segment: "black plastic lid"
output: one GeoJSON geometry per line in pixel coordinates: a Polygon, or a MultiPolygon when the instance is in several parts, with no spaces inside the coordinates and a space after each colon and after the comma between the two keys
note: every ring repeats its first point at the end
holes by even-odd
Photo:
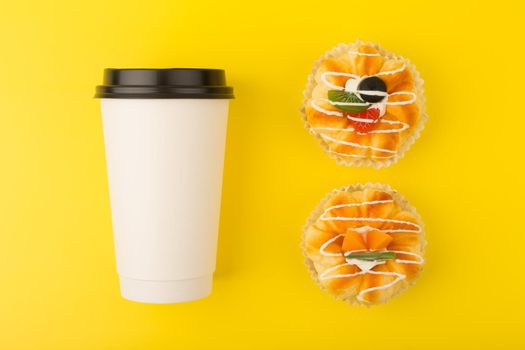
{"type": "Polygon", "coordinates": [[[117,69],[109,68],[104,70],[104,85],[97,86],[95,98],[150,99],[229,99],[234,98],[232,87],[226,86],[225,72],[221,69],[172,68],[162,69],[117,69]]]}

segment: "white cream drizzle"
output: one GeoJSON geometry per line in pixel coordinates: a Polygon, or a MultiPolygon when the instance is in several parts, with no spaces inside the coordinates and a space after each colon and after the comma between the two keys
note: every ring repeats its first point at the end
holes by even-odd
{"type": "MultiPolygon", "coordinates": [[[[402,125],[402,128],[390,130],[391,129],[379,130],[375,130],[368,132],[371,133],[391,133],[400,131],[404,130],[408,128],[408,125],[404,123],[395,121],[386,121],[384,120],[383,122],[391,124],[395,124],[402,125]]],[[[324,127],[317,127],[312,129],[320,131],[324,130],[327,131],[343,131],[352,132],[356,130],[352,127],[348,128],[344,128],[324,127]]]]}
{"type": "Polygon", "coordinates": [[[391,219],[380,218],[376,217],[346,217],[342,216],[344,217],[335,217],[321,218],[321,220],[326,221],[356,221],[375,222],[396,223],[402,224],[411,225],[415,227],[420,228],[420,226],[411,222],[407,221],[391,219]]]}
{"type": "Polygon", "coordinates": [[[336,72],[332,72],[328,71],[330,72],[325,72],[321,74],[320,78],[322,83],[331,88],[337,90],[344,90],[344,87],[339,86],[331,83],[325,78],[330,75],[337,76],[342,76],[351,78],[356,79],[360,79],[361,77],[357,75],[349,73],[336,72]]]}
{"type": "Polygon", "coordinates": [[[396,278],[395,280],[391,282],[381,286],[378,286],[367,288],[363,290],[357,295],[357,299],[362,302],[368,302],[367,300],[363,298],[363,294],[371,292],[377,290],[383,290],[388,288],[396,284],[400,281],[406,278],[406,275],[395,272],[377,271],[370,270],[370,271],[365,272],[367,273],[376,275],[389,276],[395,276],[396,278]]]}
{"type": "Polygon", "coordinates": [[[351,51],[347,53],[351,55],[366,56],[382,56],[378,53],[367,53],[356,51],[351,51]]]}
{"type": "Polygon", "coordinates": [[[330,141],[334,143],[341,144],[358,148],[369,149],[374,150],[380,152],[391,153],[395,154],[398,152],[396,151],[384,148],[374,147],[375,146],[362,145],[358,143],[340,140],[331,137],[325,134],[321,133],[320,132],[320,136],[324,139],[330,141]]]}
{"type": "MultiPolygon", "coordinates": [[[[332,151],[328,151],[328,153],[346,157],[361,158],[367,158],[367,156],[363,155],[347,153],[337,152],[332,151]]],[[[387,159],[395,157],[395,155],[385,156],[380,156],[372,155],[368,157],[370,157],[376,159],[387,159]]]]}
{"type": "MultiPolygon", "coordinates": [[[[369,301],[365,299],[364,300],[363,295],[369,292],[377,290],[381,290],[386,289],[394,285],[400,281],[406,278],[406,275],[401,274],[396,272],[378,271],[370,270],[362,270],[358,272],[349,274],[338,274],[328,275],[329,273],[338,269],[342,267],[352,265],[356,265],[352,262],[349,262],[337,265],[325,270],[320,276],[320,280],[324,280],[340,278],[356,277],[362,275],[369,274],[387,276],[394,276],[397,278],[391,282],[384,285],[367,288],[360,291],[356,297],[359,301],[367,303],[369,301]]],[[[376,266],[380,264],[376,264],[376,266]]]]}
{"type": "Polygon", "coordinates": [[[417,96],[415,93],[406,91],[399,91],[401,92],[396,92],[389,94],[389,96],[400,95],[410,95],[412,98],[410,100],[402,101],[389,102],[386,104],[391,105],[406,105],[414,103],[416,100],[417,96]]]}
{"type": "Polygon", "coordinates": [[[366,201],[355,203],[349,203],[332,206],[328,208],[324,211],[324,214],[334,209],[337,209],[347,207],[359,207],[363,205],[371,205],[378,204],[391,203],[395,201],[393,199],[389,199],[387,200],[382,200],[366,201]]]}
{"type": "MultiPolygon", "coordinates": [[[[408,129],[410,125],[404,122],[383,118],[374,121],[369,119],[354,117],[348,114],[346,118],[353,121],[359,122],[385,124],[394,126],[393,128],[372,130],[367,133],[370,134],[393,133],[401,132],[408,129]]],[[[311,104],[312,108],[324,114],[337,117],[344,117],[344,113],[337,111],[333,111],[327,110],[319,106],[316,102],[316,100],[321,100],[329,103],[333,105],[364,105],[361,103],[352,103],[334,102],[320,98],[311,100],[311,104]]],[[[334,139],[325,133],[321,132],[318,134],[323,138],[335,143],[342,144],[358,148],[374,149],[375,147],[363,145],[358,143],[334,139]]],[[[406,94],[414,95],[413,99],[407,101],[391,102],[386,101],[379,105],[380,111],[380,115],[384,115],[385,111],[384,105],[397,105],[413,103],[415,100],[415,94],[408,92],[406,94]]],[[[315,130],[355,132],[355,129],[353,128],[336,128],[322,127],[320,128],[311,128],[315,130]]],[[[396,154],[397,151],[381,148],[376,150],[383,152],[396,154]]],[[[366,158],[366,156],[348,153],[344,153],[341,155],[349,156],[353,156],[361,158],[366,158]]],[[[372,158],[382,158],[385,156],[372,156],[372,158]]],[[[398,93],[394,93],[399,95],[406,92],[400,92],[398,93]]],[[[357,134],[363,135],[363,133],[356,132],[357,134]]]]}
{"type": "MultiPolygon", "coordinates": [[[[410,126],[409,124],[399,121],[381,118],[386,114],[386,106],[398,106],[411,104],[416,101],[417,96],[414,92],[406,91],[402,91],[390,93],[380,91],[358,90],[357,88],[359,81],[367,76],[360,76],[355,74],[349,73],[327,71],[322,73],[320,77],[321,82],[330,88],[341,91],[353,92],[359,94],[378,96],[383,96],[384,98],[381,102],[373,104],[369,107],[379,109],[379,119],[375,120],[363,118],[354,117],[348,114],[346,118],[355,122],[368,123],[384,123],[394,126],[393,128],[376,130],[372,130],[367,133],[362,133],[355,130],[355,128],[311,128],[317,131],[335,131],[354,132],[360,135],[370,134],[397,133],[407,130],[410,126]],[[336,85],[328,81],[328,76],[341,76],[349,78],[343,86],[336,85]],[[389,101],[390,96],[409,95],[410,99],[402,101],[389,101]]],[[[335,139],[324,133],[320,132],[319,135],[324,139],[335,143],[358,148],[374,150],[384,153],[390,153],[393,155],[374,155],[368,156],[357,154],[329,151],[329,153],[346,157],[360,158],[387,159],[395,157],[397,151],[369,146],[354,142],[349,142],[335,139]]],[[[323,98],[312,99],[310,103],[313,109],[326,115],[338,117],[344,117],[343,113],[339,111],[330,111],[319,106],[315,101],[323,101],[335,106],[365,106],[369,103],[351,102],[336,102],[323,98]]],[[[393,70],[380,72],[371,76],[378,76],[395,74],[404,71],[406,68],[404,61],[401,67],[393,70]]],[[[380,53],[364,53],[356,51],[352,51],[348,53],[363,56],[380,56],[380,53]]]]}
{"type": "Polygon", "coordinates": [[[341,256],[341,252],[335,253],[330,253],[325,251],[326,248],[331,244],[340,238],[345,237],[345,234],[340,234],[328,240],[322,245],[321,244],[320,251],[321,255],[326,256],[341,256]]]}
{"type": "Polygon", "coordinates": [[[376,75],[374,76],[389,75],[399,73],[405,70],[406,69],[406,65],[404,62],[403,64],[400,68],[388,71],[379,72],[373,75],[376,75]]]}
{"type": "Polygon", "coordinates": [[[412,232],[417,233],[421,232],[421,226],[409,221],[380,218],[347,217],[325,217],[331,210],[347,207],[352,207],[366,205],[384,204],[385,203],[393,202],[393,200],[377,200],[375,201],[368,201],[356,203],[349,203],[332,206],[327,208],[319,218],[324,221],[360,221],[383,222],[388,222],[392,223],[405,224],[414,227],[414,229],[380,229],[368,226],[368,225],[361,226],[353,229],[358,230],[364,230],[365,228],[369,230],[374,229],[385,233],[400,232],[412,232]]]}
{"type": "MultiPolygon", "coordinates": [[[[386,289],[393,286],[402,280],[406,278],[406,275],[396,272],[380,271],[374,271],[373,267],[386,263],[384,260],[365,261],[353,258],[349,259],[345,258],[346,262],[326,269],[320,274],[319,279],[324,280],[353,277],[368,274],[387,276],[392,276],[396,277],[393,281],[383,285],[367,288],[360,291],[356,298],[362,302],[368,302],[362,295],[373,291],[386,289]],[[329,274],[339,268],[351,265],[359,267],[360,271],[349,274],[329,274]]],[[[372,221],[387,222],[410,225],[417,229],[388,229],[384,230],[375,228],[365,225],[351,229],[363,234],[373,229],[383,232],[412,232],[417,233],[421,232],[421,226],[417,224],[407,221],[381,218],[353,217],[326,217],[327,213],[334,209],[367,205],[374,205],[393,202],[393,200],[377,200],[373,201],[367,201],[356,203],[339,204],[325,209],[320,219],[325,221],[329,220],[372,221]]],[[[422,256],[412,252],[396,250],[383,250],[386,252],[392,252],[397,254],[413,256],[417,260],[408,260],[396,257],[394,263],[407,264],[423,264],[424,260],[422,256]]],[[[344,252],[332,253],[326,251],[327,247],[339,239],[343,238],[347,235],[343,233],[331,238],[321,245],[319,250],[321,255],[330,257],[337,256],[344,256],[344,252]]],[[[363,250],[354,250],[346,253],[353,253],[360,252],[363,250]]]]}

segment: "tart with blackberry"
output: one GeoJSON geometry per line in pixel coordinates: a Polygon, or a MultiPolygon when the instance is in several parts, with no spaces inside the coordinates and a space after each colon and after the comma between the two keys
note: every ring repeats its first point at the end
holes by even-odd
{"type": "Polygon", "coordinates": [[[382,167],[396,162],[417,138],[426,120],[423,82],[414,66],[406,59],[382,49],[379,45],[359,41],[349,44],[341,44],[330,51],[315,64],[305,92],[302,111],[307,129],[319,139],[326,152],[340,163],[347,165],[382,167]]]}

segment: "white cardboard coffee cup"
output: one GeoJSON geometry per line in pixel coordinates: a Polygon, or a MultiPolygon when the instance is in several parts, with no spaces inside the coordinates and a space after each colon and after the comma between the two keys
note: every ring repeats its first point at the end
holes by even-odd
{"type": "Polygon", "coordinates": [[[177,303],[202,298],[210,294],[213,274],[215,268],[225,141],[229,99],[233,97],[232,88],[225,86],[224,71],[205,69],[107,69],[103,86],[97,88],[97,97],[101,98],[102,113],[117,265],[122,296],[130,300],[149,303],[177,303]]]}

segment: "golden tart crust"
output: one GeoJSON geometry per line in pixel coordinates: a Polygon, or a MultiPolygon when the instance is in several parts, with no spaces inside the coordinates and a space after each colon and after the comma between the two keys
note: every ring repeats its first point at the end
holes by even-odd
{"type": "Polygon", "coordinates": [[[422,222],[415,210],[398,194],[385,184],[367,184],[365,185],[352,185],[331,192],[311,215],[304,229],[302,246],[308,267],[312,276],[324,290],[338,299],[342,299],[350,303],[369,305],[384,303],[414,283],[422,267],[425,241],[422,222]],[[395,252],[395,259],[376,261],[376,265],[367,270],[370,266],[359,266],[355,260],[347,260],[344,245],[346,235],[358,232],[362,235],[370,235],[371,231],[377,235],[387,237],[388,244],[380,250],[370,249],[366,252],[395,252]]]}
{"type": "Polygon", "coordinates": [[[301,111],[308,130],[316,136],[327,153],[341,164],[359,166],[372,166],[377,168],[395,163],[418,137],[426,119],[423,83],[415,67],[406,59],[382,49],[379,45],[357,41],[356,43],[342,44],[331,50],[316,63],[309,78],[301,111]],[[383,80],[387,88],[387,96],[384,101],[384,113],[369,132],[361,133],[356,130],[352,118],[332,104],[327,97],[329,89],[343,89],[349,79],[361,79],[368,76],[377,76],[383,80]]]}

